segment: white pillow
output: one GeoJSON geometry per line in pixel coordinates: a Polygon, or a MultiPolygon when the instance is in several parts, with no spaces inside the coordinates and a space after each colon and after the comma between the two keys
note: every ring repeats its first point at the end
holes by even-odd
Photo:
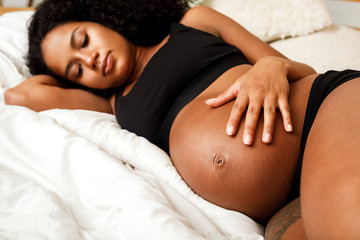
{"type": "Polygon", "coordinates": [[[29,71],[25,64],[25,57],[27,50],[27,22],[33,13],[32,11],[25,11],[21,12],[12,12],[4,14],[0,16],[0,106],[4,106],[4,92],[5,90],[18,84],[22,81],[30,76],[29,71]]]}
{"type": "Polygon", "coordinates": [[[265,41],[271,41],[288,37],[300,36],[309,34],[322,29],[332,24],[331,18],[324,0],[203,0],[201,4],[210,7],[230,17],[239,23],[259,38],[265,41]]]}

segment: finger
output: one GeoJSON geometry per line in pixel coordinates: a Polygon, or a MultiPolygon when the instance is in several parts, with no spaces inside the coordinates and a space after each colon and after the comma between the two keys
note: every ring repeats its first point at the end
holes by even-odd
{"type": "Polygon", "coordinates": [[[292,132],[293,130],[292,120],[291,119],[290,108],[287,97],[281,97],[283,98],[279,98],[279,109],[281,113],[283,119],[283,123],[284,127],[287,132],[292,132]]]}
{"type": "Polygon", "coordinates": [[[239,95],[233,104],[229,119],[227,124],[226,131],[228,135],[233,135],[236,133],[240,120],[248,105],[249,101],[247,96],[245,95],[239,95]]]}
{"type": "Polygon", "coordinates": [[[238,85],[239,84],[235,83],[233,85],[229,87],[226,91],[214,98],[208,99],[204,102],[208,105],[212,107],[217,107],[222,105],[232,100],[237,97],[238,91],[238,85]]]}
{"type": "Polygon", "coordinates": [[[261,107],[261,103],[258,101],[253,100],[252,102],[251,100],[246,114],[245,126],[244,129],[243,140],[244,144],[249,145],[251,145],[252,144],[259,115],[261,107]]]}
{"type": "Polygon", "coordinates": [[[264,127],[262,137],[262,141],[265,143],[270,143],[272,140],[273,132],[273,128],[276,115],[276,100],[273,98],[269,98],[265,100],[264,105],[264,127]]]}

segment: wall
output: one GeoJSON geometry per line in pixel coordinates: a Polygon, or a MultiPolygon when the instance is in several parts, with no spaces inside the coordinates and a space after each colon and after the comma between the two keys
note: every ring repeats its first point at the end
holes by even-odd
{"type": "Polygon", "coordinates": [[[355,0],[351,1],[333,0],[326,0],[326,3],[333,22],[337,24],[343,24],[355,27],[360,28],[360,0],[355,1],[355,0]]]}

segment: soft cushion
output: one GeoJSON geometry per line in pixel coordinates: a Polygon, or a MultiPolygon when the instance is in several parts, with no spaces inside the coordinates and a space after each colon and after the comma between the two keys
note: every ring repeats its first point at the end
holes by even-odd
{"type": "Polygon", "coordinates": [[[212,8],[230,17],[242,25],[259,38],[267,42],[288,37],[300,36],[309,34],[322,29],[331,24],[331,18],[324,0],[203,0],[201,4],[212,8]]]}

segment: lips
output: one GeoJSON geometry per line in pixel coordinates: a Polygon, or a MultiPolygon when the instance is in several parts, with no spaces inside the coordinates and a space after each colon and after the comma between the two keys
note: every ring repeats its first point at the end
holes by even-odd
{"type": "Polygon", "coordinates": [[[110,51],[106,56],[103,61],[102,68],[104,76],[105,76],[112,70],[113,66],[113,64],[114,60],[112,55],[110,51]]]}

